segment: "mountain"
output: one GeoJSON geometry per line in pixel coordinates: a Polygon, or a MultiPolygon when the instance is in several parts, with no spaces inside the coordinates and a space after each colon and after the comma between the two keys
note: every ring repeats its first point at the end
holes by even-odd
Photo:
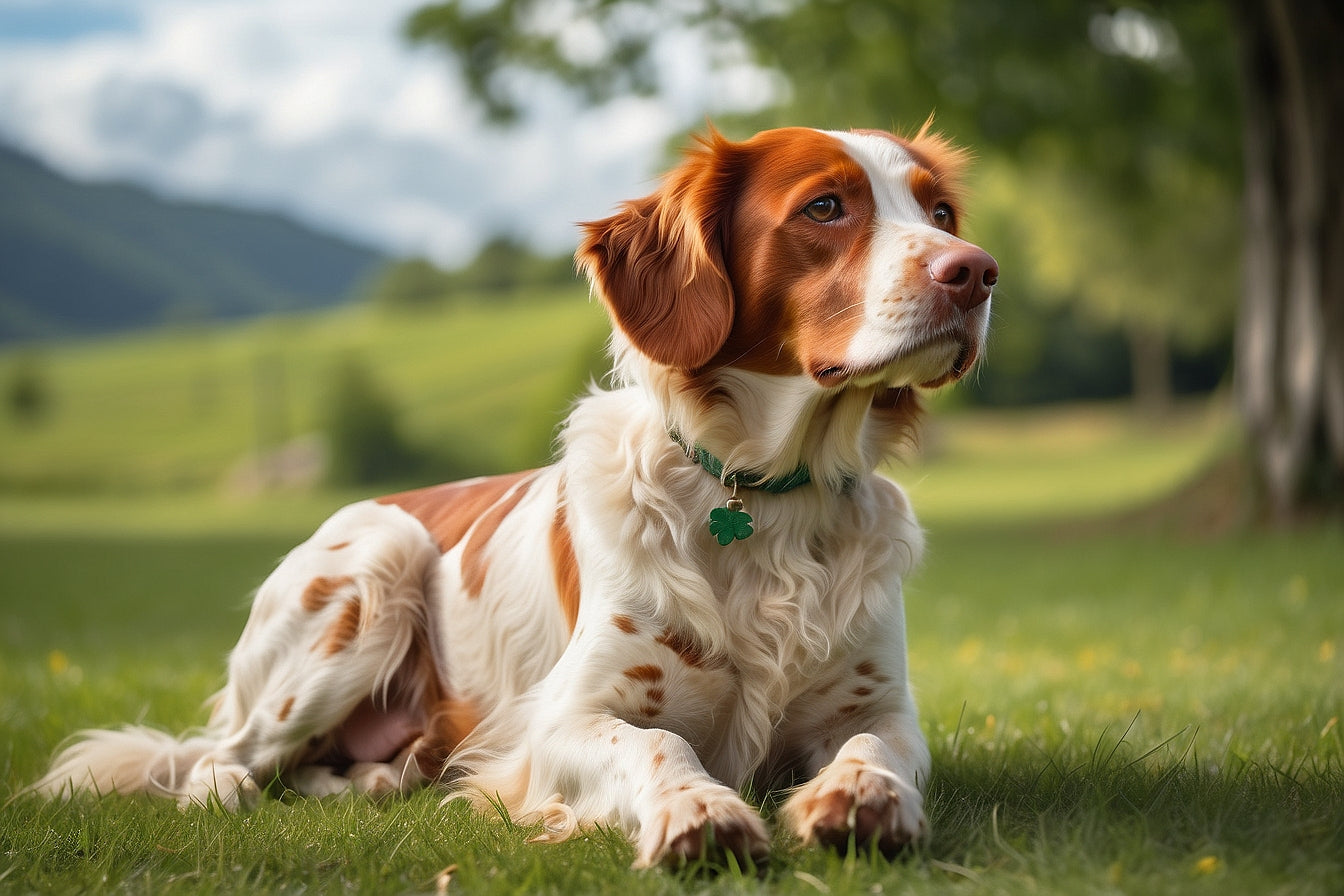
{"type": "Polygon", "coordinates": [[[375,250],[305,228],[280,216],[204,204],[167,201],[132,185],[73,182],[22,153],[0,146],[0,342],[125,330],[178,321],[214,320],[329,306],[340,302],[388,260],[375,250]]]}

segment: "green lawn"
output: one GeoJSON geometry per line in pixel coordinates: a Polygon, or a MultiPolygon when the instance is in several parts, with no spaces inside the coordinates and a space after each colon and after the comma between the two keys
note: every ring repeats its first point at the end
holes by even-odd
{"type": "MultiPolygon", "coordinates": [[[[359,800],[268,804],[243,816],[179,812],[168,804],[121,798],[53,805],[24,798],[7,805],[0,820],[0,887],[45,891],[118,888],[130,891],[430,891],[440,870],[454,864],[453,892],[887,892],[989,889],[993,892],[1336,892],[1344,877],[1344,746],[1337,718],[1344,703],[1344,592],[1338,530],[1180,542],[1156,535],[1062,533],[1055,528],[1018,532],[964,525],[934,530],[932,559],[909,586],[912,668],[936,765],[929,801],[934,840],[906,862],[837,857],[781,839],[763,879],[627,872],[633,854],[620,838],[603,833],[559,847],[528,846],[525,833],[439,805],[431,793],[376,805],[359,800]]],[[[0,797],[36,776],[53,745],[77,727],[144,720],[178,730],[203,719],[197,705],[220,681],[221,660],[245,617],[244,595],[285,546],[280,540],[61,538],[47,536],[0,541],[5,614],[0,639],[0,721],[6,733],[0,797]]]]}

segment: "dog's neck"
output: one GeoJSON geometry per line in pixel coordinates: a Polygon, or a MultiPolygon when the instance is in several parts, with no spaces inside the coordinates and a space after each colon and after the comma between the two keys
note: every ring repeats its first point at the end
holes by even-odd
{"type": "Polygon", "coordinates": [[[725,471],[741,471],[757,477],[783,480],[806,467],[813,482],[838,492],[872,471],[895,447],[901,436],[908,433],[912,420],[893,426],[889,415],[874,411],[873,404],[881,387],[823,390],[809,377],[772,375],[729,368],[693,373],[661,366],[628,349],[617,353],[617,381],[642,388],[653,397],[669,429],[688,445],[699,445],[721,462],[725,471]]]}

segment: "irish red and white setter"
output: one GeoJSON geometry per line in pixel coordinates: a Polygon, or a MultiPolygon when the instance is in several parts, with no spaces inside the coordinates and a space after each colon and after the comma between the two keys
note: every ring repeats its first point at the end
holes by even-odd
{"type": "Polygon", "coordinates": [[[922,533],[900,488],[873,472],[915,425],[918,390],[961,378],[981,353],[998,266],[987,253],[959,238],[963,154],[927,129],[908,139],[877,131],[771,130],[739,143],[710,132],[651,194],[584,228],[577,260],[613,320],[614,387],[582,397],[564,425],[560,458],[546,469],[448,484],[357,503],[340,510],[281,562],[259,590],[204,732],[179,738],[145,728],[87,732],[61,752],[35,789],[45,793],[145,791],[190,803],[245,805],[279,784],[301,794],[388,793],[437,782],[483,806],[490,801],[555,841],[595,823],[620,828],[635,841],[638,866],[697,857],[712,849],[759,861],[770,843],[761,815],[740,794],[793,783],[781,820],[805,841],[874,843],[888,853],[922,836],[930,758],[908,685],[901,581],[921,557],[922,533]]]}

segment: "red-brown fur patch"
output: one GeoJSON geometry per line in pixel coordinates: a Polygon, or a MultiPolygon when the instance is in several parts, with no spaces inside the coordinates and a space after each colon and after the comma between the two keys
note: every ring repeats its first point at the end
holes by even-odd
{"type": "Polygon", "coordinates": [[[460,697],[444,696],[431,705],[428,716],[427,729],[414,750],[415,759],[422,772],[431,778],[436,778],[442,771],[454,748],[481,723],[483,714],[473,702],[460,697]]]}
{"type": "Polygon", "coordinates": [[[581,591],[578,565],[568,524],[565,506],[562,502],[557,508],[550,532],[550,543],[551,559],[559,602],[570,632],[574,630],[578,615],[581,591]]]}
{"type": "Polygon", "coordinates": [[[612,623],[617,629],[626,634],[636,634],[638,631],[638,627],[632,618],[624,614],[614,614],[611,619],[612,623]]]}
{"type": "Polygon", "coordinates": [[[664,676],[664,672],[659,666],[652,664],[645,664],[626,669],[623,674],[627,677],[639,681],[655,682],[661,680],[664,676]]]}
{"type": "Polygon", "coordinates": [[[638,349],[661,364],[694,369],[708,362],[722,345],[733,322],[733,297],[724,262],[721,232],[735,189],[731,166],[725,158],[733,145],[712,130],[666,178],[657,193],[623,204],[617,214],[600,221],[586,223],[576,258],[581,268],[588,273],[614,321],[638,349]]]}
{"type": "Polygon", "coordinates": [[[357,599],[351,599],[345,603],[340,615],[328,628],[319,643],[325,656],[331,656],[345,649],[354,639],[358,633],[362,611],[361,602],[357,599]]]}
{"type": "Polygon", "coordinates": [[[707,664],[709,659],[703,646],[692,637],[682,632],[672,629],[667,629],[655,640],[671,650],[687,665],[693,668],[702,668],[707,664]]]}
{"type": "Polygon", "coordinates": [[[713,363],[773,374],[816,373],[822,359],[842,357],[862,318],[862,300],[876,208],[868,175],[836,137],[808,129],[787,129],[761,134],[739,146],[748,161],[739,165],[740,179],[727,241],[732,247],[731,275],[737,312],[732,331],[713,363]],[[830,196],[838,199],[844,214],[833,222],[819,223],[802,213],[811,200],[830,196]]]}
{"type": "Polygon", "coordinates": [[[487,548],[491,539],[504,520],[525,496],[530,485],[530,479],[521,479],[513,490],[494,504],[471,529],[471,533],[462,553],[461,566],[463,587],[470,597],[480,597],[488,569],[487,548]]]}
{"type": "Polygon", "coordinates": [[[348,576],[335,577],[319,576],[313,579],[304,590],[300,597],[300,604],[305,611],[316,612],[324,608],[331,600],[337,592],[351,584],[354,580],[348,576]]]}
{"type": "Polygon", "coordinates": [[[296,698],[293,696],[289,696],[282,705],[277,715],[277,719],[280,723],[286,721],[292,711],[296,698]]]}
{"type": "Polygon", "coordinates": [[[441,551],[445,553],[458,543],[482,514],[495,505],[502,496],[521,481],[534,475],[534,470],[461,482],[455,482],[386,496],[376,499],[380,504],[397,506],[418,519],[432,535],[441,551]]]}

